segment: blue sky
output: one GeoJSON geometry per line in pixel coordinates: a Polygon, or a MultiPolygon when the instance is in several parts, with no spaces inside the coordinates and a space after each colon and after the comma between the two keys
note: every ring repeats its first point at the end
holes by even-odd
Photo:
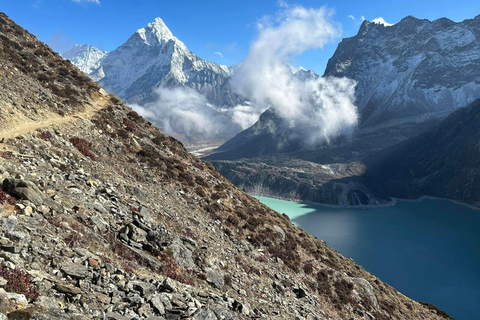
{"type": "MultiPolygon", "coordinates": [[[[274,15],[280,8],[280,3],[276,0],[247,0],[237,1],[215,0],[83,0],[0,0],[0,11],[4,12],[19,24],[60,53],[77,44],[88,44],[110,51],[125,42],[134,31],[144,26],[156,17],[161,17],[174,35],[185,43],[189,49],[204,59],[227,65],[239,62],[246,56],[250,43],[257,37],[256,22],[266,15],[274,15]],[[222,56],[214,53],[221,52],[222,56]]],[[[442,17],[446,17],[455,21],[461,21],[480,14],[480,0],[458,0],[453,3],[451,0],[367,0],[361,1],[345,0],[327,1],[311,0],[285,1],[291,5],[297,4],[306,7],[317,8],[325,5],[335,10],[334,20],[342,24],[342,37],[349,37],[356,34],[364,16],[368,21],[382,16],[388,23],[396,23],[406,16],[411,15],[432,20],[442,17]]],[[[323,49],[309,51],[296,59],[295,64],[322,74],[341,37],[323,49]]]]}

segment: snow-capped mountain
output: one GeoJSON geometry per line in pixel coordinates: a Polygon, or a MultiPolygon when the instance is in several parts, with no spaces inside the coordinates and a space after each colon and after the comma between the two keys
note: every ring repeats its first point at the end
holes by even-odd
{"type": "Polygon", "coordinates": [[[361,114],[362,127],[368,126],[389,121],[395,123],[408,119],[418,121],[433,117],[444,117],[456,109],[466,105],[480,97],[480,16],[459,23],[443,18],[433,21],[408,16],[395,25],[364,21],[357,35],[350,38],[343,39],[327,66],[324,76],[348,77],[357,81],[356,95],[358,108],[361,114]]]}
{"type": "Polygon", "coordinates": [[[159,17],[143,28],[139,29],[123,44],[110,53],[94,56],[95,48],[86,46],[76,46],[64,55],[108,91],[113,92],[167,133],[175,136],[188,146],[199,145],[219,144],[241,131],[241,127],[220,111],[243,103],[244,99],[233,93],[229,81],[231,75],[229,67],[203,60],[188,50],[185,44],[176,38],[159,17]],[[198,127],[192,129],[192,123],[198,127]],[[195,117],[198,121],[192,121],[195,117]]]}
{"type": "Polygon", "coordinates": [[[132,103],[141,103],[150,102],[155,98],[152,94],[155,88],[166,87],[185,86],[193,89],[206,97],[209,102],[219,106],[236,104],[241,100],[228,89],[228,79],[230,75],[228,67],[209,62],[200,58],[188,50],[184,43],[175,37],[159,17],[144,28],[137,30],[125,43],[106,55],[100,62],[100,67],[90,73],[91,78],[98,82],[108,91],[113,92],[126,101],[132,103]]]}
{"type": "Polygon", "coordinates": [[[87,75],[91,73],[100,67],[100,61],[107,53],[106,51],[102,51],[94,47],[87,45],[76,45],[71,49],[62,54],[62,57],[69,60],[82,71],[87,75]]]}

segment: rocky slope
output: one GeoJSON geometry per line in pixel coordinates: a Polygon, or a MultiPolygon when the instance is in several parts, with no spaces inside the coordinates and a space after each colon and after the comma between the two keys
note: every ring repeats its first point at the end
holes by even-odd
{"type": "Polygon", "coordinates": [[[234,187],[208,164],[190,155],[177,140],[167,137],[121,102],[116,96],[108,94],[81,72],[1,13],[0,19],[0,172],[2,183],[0,197],[0,319],[248,319],[440,319],[445,316],[433,307],[412,301],[316,239],[291,224],[287,218],[269,209],[234,187]]]}
{"type": "Polygon", "coordinates": [[[479,149],[480,133],[478,126],[480,119],[480,100],[476,100],[468,106],[453,113],[442,122],[438,128],[434,131],[406,141],[365,160],[367,167],[367,177],[373,185],[377,186],[393,197],[414,198],[425,195],[452,199],[480,206],[480,173],[478,169],[480,165],[480,153],[479,149]]]}
{"type": "Polygon", "coordinates": [[[457,23],[445,18],[432,21],[408,16],[395,25],[389,26],[364,20],[357,35],[342,40],[335,53],[329,61],[324,76],[345,76],[357,81],[356,96],[363,127],[370,126],[389,121],[401,122],[410,121],[411,116],[430,118],[439,117],[443,118],[457,108],[465,106],[480,97],[480,75],[478,71],[480,66],[479,54],[480,50],[480,16],[457,23]]]}

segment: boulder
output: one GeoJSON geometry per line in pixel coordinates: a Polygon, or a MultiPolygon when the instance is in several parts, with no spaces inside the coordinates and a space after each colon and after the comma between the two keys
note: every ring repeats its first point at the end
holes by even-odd
{"type": "Polygon", "coordinates": [[[43,205],[45,198],[43,194],[33,182],[25,180],[19,179],[9,178],[3,179],[2,187],[4,191],[15,197],[19,199],[25,200],[29,200],[37,206],[43,205]]]}
{"type": "Polygon", "coordinates": [[[68,264],[61,267],[61,271],[70,276],[73,278],[79,279],[83,279],[87,277],[89,273],[88,269],[85,266],[77,264],[71,263],[72,264],[68,264]]]}
{"type": "Polygon", "coordinates": [[[82,292],[83,291],[79,288],[75,287],[71,285],[65,284],[57,283],[55,287],[55,289],[59,292],[67,294],[73,294],[71,295],[81,294],[82,292]]]}
{"type": "Polygon", "coordinates": [[[222,289],[224,285],[224,275],[221,271],[214,269],[208,269],[207,272],[207,278],[206,280],[216,288],[218,289],[222,289]]]}
{"type": "Polygon", "coordinates": [[[173,254],[173,258],[176,264],[180,267],[186,269],[191,269],[195,266],[192,255],[192,251],[184,245],[181,239],[180,239],[177,235],[169,246],[173,254]]]}
{"type": "Polygon", "coordinates": [[[130,281],[129,286],[130,287],[137,291],[143,296],[149,296],[155,292],[156,288],[153,284],[146,282],[135,280],[134,281],[130,281]]]}
{"type": "Polygon", "coordinates": [[[199,320],[218,320],[218,318],[215,314],[211,309],[202,309],[192,317],[194,318],[192,319],[199,320]]]}

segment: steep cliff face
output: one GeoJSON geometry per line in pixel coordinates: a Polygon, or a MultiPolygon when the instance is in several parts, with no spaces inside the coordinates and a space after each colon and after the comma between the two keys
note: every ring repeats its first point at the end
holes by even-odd
{"type": "Polygon", "coordinates": [[[437,311],[409,299],[291,223],[286,217],[274,212],[234,187],[208,164],[190,155],[177,140],[167,137],[121,102],[116,96],[108,94],[79,71],[4,15],[0,13],[0,125],[0,175],[2,182],[0,195],[0,317],[14,319],[243,319],[252,318],[275,319],[442,319],[437,311]]]}
{"type": "Polygon", "coordinates": [[[357,81],[356,95],[363,128],[388,121],[399,123],[409,121],[414,117],[418,121],[421,117],[426,118],[444,117],[456,109],[464,106],[479,98],[480,86],[479,60],[480,44],[480,16],[459,23],[443,18],[433,21],[408,16],[395,25],[390,26],[364,21],[357,35],[343,40],[330,60],[325,71],[324,76],[345,76],[357,81]]]}
{"type": "Polygon", "coordinates": [[[468,106],[458,110],[446,118],[437,129],[432,132],[408,140],[401,144],[392,147],[365,161],[367,168],[367,177],[375,184],[391,196],[396,197],[408,198],[426,195],[447,198],[469,203],[480,206],[480,153],[479,149],[480,133],[478,126],[480,119],[480,100],[476,100],[468,106]]]}

